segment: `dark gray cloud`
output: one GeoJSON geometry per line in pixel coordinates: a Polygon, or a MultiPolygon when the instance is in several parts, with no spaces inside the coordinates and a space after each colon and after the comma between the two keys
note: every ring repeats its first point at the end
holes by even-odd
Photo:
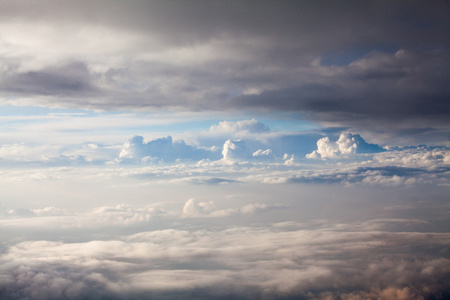
{"type": "Polygon", "coordinates": [[[310,112],[320,119],[341,121],[346,119],[369,120],[377,119],[388,120],[399,118],[406,120],[437,118],[445,121],[449,115],[448,101],[450,92],[447,82],[449,75],[448,56],[442,52],[434,50],[413,52],[409,53],[401,51],[394,53],[373,53],[345,67],[337,67],[341,69],[329,77],[320,76],[313,82],[305,84],[299,83],[293,86],[267,91],[257,95],[240,96],[232,100],[233,105],[282,110],[293,110],[310,112]]]}
{"type": "Polygon", "coordinates": [[[3,80],[0,85],[0,89],[7,93],[22,94],[33,96],[49,96],[78,97],[84,97],[100,95],[100,92],[96,86],[92,75],[85,64],[80,62],[74,62],[69,64],[56,67],[50,67],[36,71],[30,71],[21,73],[12,71],[3,75],[3,80]]]}
{"type": "Polygon", "coordinates": [[[1,1],[0,6],[5,50],[0,58],[3,66],[1,93],[11,103],[19,102],[28,104],[113,110],[122,109],[174,108],[188,110],[277,110],[295,112],[309,119],[355,125],[378,123],[379,127],[408,123],[417,128],[448,127],[450,89],[447,83],[449,79],[449,5],[447,1],[435,1],[426,4],[421,1],[397,2],[378,1],[348,2],[265,1],[257,3],[238,1],[170,1],[76,2],[69,1],[19,2],[1,1]]]}

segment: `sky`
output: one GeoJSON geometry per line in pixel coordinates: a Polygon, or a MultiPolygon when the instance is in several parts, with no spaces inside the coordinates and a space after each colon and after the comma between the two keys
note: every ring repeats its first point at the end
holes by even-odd
{"type": "Polygon", "coordinates": [[[6,1],[0,0],[0,299],[381,299],[445,299],[450,297],[450,84],[450,5],[449,1],[115,1],[6,1]]]}

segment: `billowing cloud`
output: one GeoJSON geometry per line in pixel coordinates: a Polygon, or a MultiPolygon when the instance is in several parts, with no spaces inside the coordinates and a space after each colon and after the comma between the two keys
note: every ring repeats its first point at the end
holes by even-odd
{"type": "Polygon", "coordinates": [[[245,160],[250,157],[250,153],[246,145],[245,141],[241,140],[228,140],[224,143],[222,153],[224,162],[225,161],[245,160]]]}
{"type": "Polygon", "coordinates": [[[317,149],[311,153],[306,155],[307,158],[323,158],[321,159],[343,157],[353,154],[358,153],[375,153],[384,151],[384,149],[378,145],[366,143],[362,137],[358,134],[354,135],[350,133],[342,133],[339,137],[339,139],[335,142],[330,141],[329,137],[325,137],[317,141],[317,149]]]}

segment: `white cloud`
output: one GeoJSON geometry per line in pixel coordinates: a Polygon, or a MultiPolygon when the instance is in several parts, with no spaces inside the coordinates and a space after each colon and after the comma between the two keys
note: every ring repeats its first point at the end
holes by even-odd
{"type": "Polygon", "coordinates": [[[195,217],[207,214],[211,212],[211,211],[215,209],[215,205],[214,205],[213,201],[205,202],[201,202],[197,203],[194,198],[190,198],[185,204],[183,208],[183,215],[189,217],[195,217]]]}
{"type": "Polygon", "coordinates": [[[278,204],[271,204],[269,205],[261,203],[256,203],[248,204],[239,208],[234,208],[218,209],[213,201],[203,202],[197,202],[194,198],[190,198],[185,204],[182,211],[182,217],[223,217],[241,215],[250,215],[255,213],[277,209],[284,209],[288,207],[286,205],[278,204]]]}
{"type": "Polygon", "coordinates": [[[249,158],[250,154],[245,142],[246,141],[240,140],[228,140],[224,143],[222,152],[223,158],[224,161],[228,161],[245,160],[249,158]]]}
{"type": "Polygon", "coordinates": [[[450,164],[450,149],[447,147],[432,147],[421,146],[417,147],[395,148],[389,151],[388,151],[374,155],[374,161],[383,165],[394,165],[408,167],[415,167],[436,168],[450,164]]]}
{"type": "Polygon", "coordinates": [[[216,125],[211,126],[209,131],[212,133],[224,133],[228,134],[243,133],[260,133],[269,131],[269,128],[265,125],[254,119],[247,120],[239,121],[235,122],[223,121],[216,125]]]}
{"type": "Polygon", "coordinates": [[[60,216],[69,215],[71,214],[67,209],[63,209],[54,207],[45,207],[47,208],[39,209],[32,209],[31,211],[37,216],[60,216]]]}
{"type": "Polygon", "coordinates": [[[317,141],[317,149],[311,153],[306,155],[307,158],[312,159],[319,159],[317,158],[325,159],[332,158],[345,157],[357,153],[374,153],[383,151],[383,149],[377,145],[373,144],[369,144],[364,141],[359,134],[354,135],[350,133],[341,133],[337,141],[331,141],[329,137],[324,137],[317,141]]]}
{"type": "Polygon", "coordinates": [[[197,161],[219,156],[213,151],[195,147],[186,144],[183,140],[173,141],[172,137],[170,136],[153,140],[145,143],[142,136],[135,136],[123,145],[123,146],[118,159],[119,162],[144,162],[148,161],[165,162],[173,162],[179,160],[197,161]]]}
{"type": "Polygon", "coordinates": [[[29,241],[13,244],[0,257],[3,263],[0,267],[2,275],[0,291],[9,297],[32,297],[36,299],[52,297],[70,297],[75,298],[111,295],[129,297],[139,294],[149,296],[176,295],[187,299],[194,288],[199,288],[198,294],[207,297],[230,296],[228,287],[233,286],[235,296],[248,297],[255,292],[266,297],[290,296],[316,298],[327,296],[343,298],[360,295],[378,295],[384,298],[406,296],[426,297],[435,293],[442,293],[449,287],[445,279],[450,271],[448,259],[441,258],[439,253],[448,247],[447,234],[419,233],[399,233],[343,231],[326,228],[311,230],[284,230],[280,227],[234,227],[226,229],[188,231],[172,229],[142,232],[107,241],[94,240],[85,242],[69,243],[45,241],[29,241]],[[380,252],[380,247],[390,250],[380,252]],[[397,259],[400,254],[404,259],[397,259]]]}
{"type": "Polygon", "coordinates": [[[286,153],[285,153],[283,157],[284,163],[285,165],[290,166],[294,165],[295,161],[295,159],[294,155],[290,155],[286,153]]]}
{"type": "Polygon", "coordinates": [[[109,224],[114,225],[118,224],[123,225],[130,225],[138,223],[144,223],[149,221],[154,216],[163,214],[163,211],[156,209],[152,207],[136,208],[131,207],[127,205],[122,204],[113,207],[109,206],[99,207],[85,215],[86,219],[85,222],[92,224],[96,224],[100,225],[109,224]]]}
{"type": "Polygon", "coordinates": [[[267,156],[271,154],[273,150],[269,149],[264,150],[260,149],[258,150],[254,152],[253,152],[252,156],[267,156]]]}

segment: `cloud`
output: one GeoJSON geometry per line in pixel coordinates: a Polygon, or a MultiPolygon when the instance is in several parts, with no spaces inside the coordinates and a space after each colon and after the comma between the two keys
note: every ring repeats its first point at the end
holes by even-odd
{"type": "Polygon", "coordinates": [[[197,160],[212,158],[218,156],[214,152],[198,148],[188,145],[182,140],[174,142],[171,136],[157,139],[144,143],[144,140],[142,136],[135,136],[125,143],[119,156],[119,162],[154,162],[152,161],[160,162],[173,162],[177,160],[190,160],[199,161],[197,160]]]}
{"type": "Polygon", "coordinates": [[[227,140],[223,145],[222,156],[222,160],[225,162],[251,161],[273,161],[277,158],[273,154],[271,149],[264,149],[266,150],[259,149],[255,151],[251,149],[252,146],[255,147],[255,143],[250,142],[250,147],[249,144],[246,140],[238,139],[236,140],[227,140]]]}
{"type": "Polygon", "coordinates": [[[79,3],[45,1],[39,5],[0,2],[2,43],[0,96],[2,103],[102,110],[143,110],[162,109],[225,111],[279,111],[293,113],[296,117],[325,122],[388,129],[405,124],[407,128],[421,126],[448,129],[448,60],[448,3],[441,1],[425,4],[414,0],[406,12],[401,4],[371,1],[363,4],[335,3],[331,6],[327,2],[308,3],[285,1],[275,4],[267,2],[255,9],[251,2],[215,2],[205,5],[199,2],[173,3],[158,1],[127,4],[117,2],[111,7],[107,2],[79,3]]]}
{"type": "Polygon", "coordinates": [[[290,166],[294,165],[295,159],[294,155],[289,155],[286,153],[283,157],[284,163],[285,165],[290,166]]]}
{"type": "Polygon", "coordinates": [[[52,166],[85,165],[89,164],[94,165],[102,164],[115,158],[119,151],[113,146],[88,142],[88,143],[69,145],[35,143],[22,143],[6,144],[0,145],[0,161],[2,165],[7,166],[27,165],[42,166],[52,166]]]}
{"type": "Polygon", "coordinates": [[[183,208],[182,215],[185,217],[223,217],[241,215],[249,215],[254,214],[259,212],[268,211],[276,209],[285,209],[288,207],[286,205],[278,204],[273,204],[269,205],[260,203],[256,203],[248,204],[240,208],[218,209],[213,201],[203,202],[197,202],[194,198],[190,198],[185,204],[183,208]]]}
{"type": "MultiPolygon", "coordinates": [[[[314,160],[300,157],[295,154],[285,153],[279,156],[271,155],[252,156],[259,148],[250,148],[247,141],[228,140],[224,145],[222,158],[219,151],[213,152],[217,156],[212,159],[205,159],[201,152],[197,152],[195,147],[184,144],[179,149],[169,143],[164,144],[169,148],[164,153],[159,149],[151,153],[162,153],[160,157],[152,158],[148,156],[150,152],[138,152],[148,150],[144,141],[138,138],[137,148],[132,145],[133,139],[128,142],[131,146],[124,148],[130,156],[120,158],[124,161],[120,165],[115,162],[101,165],[84,162],[76,164],[65,161],[59,162],[64,168],[55,167],[56,160],[52,160],[52,164],[26,165],[31,168],[16,168],[3,162],[5,169],[0,175],[3,182],[15,185],[25,182],[37,182],[48,183],[54,181],[71,181],[76,182],[89,178],[88,180],[124,180],[136,180],[141,184],[177,184],[197,186],[226,187],[234,188],[239,185],[250,186],[255,183],[274,184],[296,183],[305,184],[311,183],[322,184],[405,186],[442,184],[446,185],[449,177],[449,147],[388,147],[383,152],[373,153],[358,153],[359,146],[364,149],[357,139],[352,140],[353,136],[340,144],[344,150],[349,149],[357,153],[344,155],[340,152],[332,158],[318,159],[314,160]],[[186,153],[192,156],[178,156],[178,151],[182,151],[185,146],[187,147],[186,153]],[[126,162],[134,162],[134,168],[124,167],[126,162]],[[166,160],[166,154],[171,155],[170,160],[166,160]]],[[[339,150],[338,139],[330,144],[339,150]]],[[[368,144],[367,149],[372,150],[372,145],[368,144]]],[[[207,150],[200,149],[208,154],[207,150]]]]}
{"type": "Polygon", "coordinates": [[[24,95],[49,96],[82,97],[98,96],[100,92],[93,82],[92,75],[85,64],[81,62],[74,62],[69,64],[55,67],[49,67],[37,71],[19,72],[12,72],[8,74],[2,74],[4,79],[0,85],[0,88],[3,92],[16,94],[17,93],[24,95]]]}
{"type": "Polygon", "coordinates": [[[246,141],[240,140],[228,140],[224,143],[222,152],[223,160],[226,161],[247,160],[250,156],[250,154],[245,142],[246,141]]]}
{"type": "Polygon", "coordinates": [[[431,169],[435,169],[440,166],[444,166],[450,164],[450,148],[445,146],[437,147],[418,146],[416,147],[395,147],[389,151],[377,154],[373,157],[375,161],[384,164],[413,167],[425,167],[431,169]]]}
{"type": "Polygon", "coordinates": [[[57,216],[66,216],[71,215],[70,211],[66,210],[68,209],[64,209],[53,207],[46,207],[42,209],[12,209],[8,211],[8,215],[18,217],[38,217],[57,216]]]}
{"type": "Polygon", "coordinates": [[[119,224],[122,225],[130,225],[138,223],[145,223],[149,221],[152,217],[157,216],[163,213],[163,211],[156,209],[152,207],[138,208],[131,207],[127,205],[121,204],[113,207],[109,206],[100,207],[90,212],[87,215],[86,221],[92,223],[96,223],[100,225],[108,224],[115,225],[119,224]]]}
{"type": "Polygon", "coordinates": [[[350,133],[342,133],[339,137],[339,139],[335,142],[330,141],[329,137],[321,138],[317,143],[317,149],[311,153],[306,155],[306,157],[311,159],[318,158],[324,159],[331,158],[343,157],[348,156],[352,154],[359,153],[375,153],[384,151],[384,149],[378,145],[366,143],[363,138],[359,135],[354,135],[350,133]]]}
{"type": "Polygon", "coordinates": [[[233,134],[241,132],[248,133],[258,133],[270,131],[268,127],[262,123],[254,119],[250,120],[246,120],[234,122],[224,121],[218,123],[220,124],[211,126],[209,131],[213,133],[222,133],[233,134]]]}
{"type": "Polygon", "coordinates": [[[267,149],[265,150],[260,149],[256,151],[251,155],[254,156],[266,156],[271,154],[273,152],[269,149],[267,149]]]}
{"type": "Polygon", "coordinates": [[[183,215],[186,216],[193,217],[198,216],[209,213],[216,208],[214,204],[213,201],[196,203],[194,198],[190,198],[185,204],[183,208],[183,215]]]}
{"type": "MultiPolygon", "coordinates": [[[[335,169],[317,170],[311,169],[281,172],[265,172],[248,174],[245,178],[241,178],[241,181],[253,182],[254,181],[269,184],[282,184],[289,183],[312,184],[341,184],[350,185],[357,184],[381,186],[403,186],[426,185],[437,183],[445,185],[449,177],[449,167],[440,167],[429,170],[425,168],[412,168],[392,166],[360,167],[356,165],[352,167],[339,168],[337,165],[335,169]]],[[[291,160],[288,160],[284,163],[288,166],[292,166],[291,160]]]]}
{"type": "Polygon", "coordinates": [[[195,184],[216,185],[222,184],[237,183],[241,183],[240,181],[229,179],[220,178],[216,177],[208,178],[204,178],[198,177],[200,178],[193,178],[188,181],[191,182],[195,184]]]}
{"type": "Polygon", "coordinates": [[[420,120],[428,120],[437,126],[446,126],[444,119],[450,113],[445,107],[445,95],[449,92],[440,75],[432,69],[442,63],[442,54],[425,51],[408,51],[400,50],[394,53],[379,52],[375,51],[360,59],[353,62],[347,66],[334,67],[326,66],[305,69],[303,74],[306,78],[303,83],[293,83],[292,85],[265,91],[257,95],[243,95],[232,99],[234,106],[255,107],[281,111],[288,110],[310,112],[314,119],[348,125],[383,128],[383,123],[376,121],[381,120],[390,124],[402,125],[404,121],[395,119],[401,117],[416,122],[420,120]],[[429,76],[424,82],[419,79],[418,71],[429,76]],[[433,91],[433,82],[436,82],[439,87],[433,91]],[[416,70],[409,69],[414,65],[416,70]],[[310,75],[309,79],[306,74],[310,75]]]}
{"type": "Polygon", "coordinates": [[[141,232],[106,241],[95,240],[72,243],[45,241],[29,241],[12,244],[0,257],[3,263],[0,268],[2,275],[0,294],[7,298],[88,298],[111,297],[126,298],[140,296],[165,296],[170,298],[227,297],[250,297],[255,295],[272,298],[280,297],[319,298],[331,297],[344,299],[357,296],[402,297],[429,297],[433,295],[447,295],[448,287],[446,280],[450,271],[448,259],[441,257],[441,253],[448,247],[447,234],[425,233],[390,233],[375,231],[360,232],[356,231],[344,232],[327,228],[312,230],[285,230],[281,227],[233,227],[225,229],[191,231],[171,229],[141,232]]]}

